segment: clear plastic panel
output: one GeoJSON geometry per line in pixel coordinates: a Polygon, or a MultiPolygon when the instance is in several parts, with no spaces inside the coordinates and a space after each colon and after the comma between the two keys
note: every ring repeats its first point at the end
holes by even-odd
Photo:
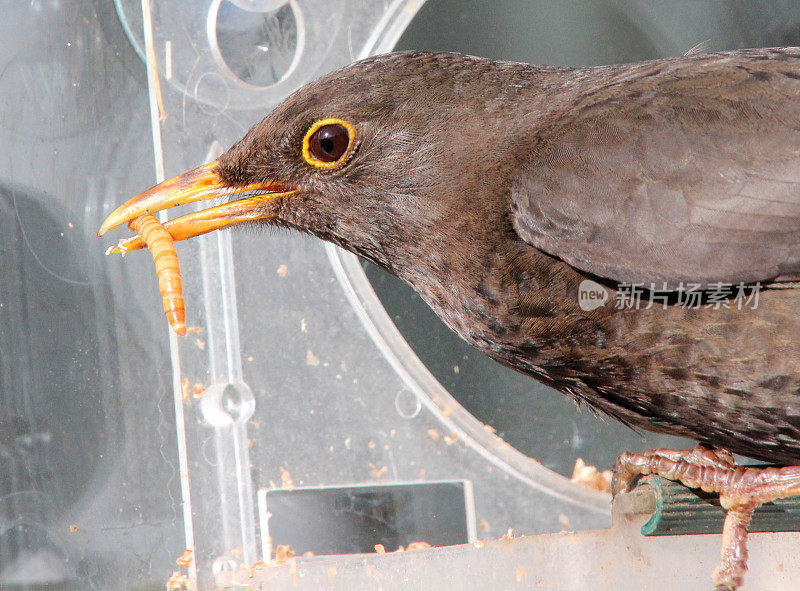
{"type": "MultiPolygon", "coordinates": [[[[247,567],[271,556],[267,531],[280,543],[288,521],[270,523],[270,512],[291,518],[296,497],[317,496],[347,515],[407,518],[396,529],[418,535],[426,524],[410,520],[434,509],[452,510],[450,539],[472,542],[499,538],[511,526],[520,535],[609,525],[609,496],[572,484],[509,447],[466,412],[428,372],[397,332],[354,257],[314,240],[285,232],[225,231],[178,245],[186,288],[188,324],[198,329],[180,340],[167,329],[149,255],[105,257],[102,252],[120,233],[100,241],[92,231],[123,200],[158,181],[216,157],[296,87],[353,59],[390,49],[423,2],[363,0],[154,0],[147,19],[140,0],[62,2],[5,0],[0,25],[0,140],[0,463],[0,587],[53,584],[77,589],[161,588],[186,548],[194,552],[183,571],[197,589],[251,585],[247,567]]],[[[488,553],[468,545],[390,556],[326,557],[260,571],[256,582],[270,588],[303,586],[411,588],[529,584],[538,568],[545,582],[590,583],[601,562],[609,589],[636,571],[636,589],[647,576],[637,561],[658,565],[665,577],[686,545],[678,540],[640,540],[630,527],[607,533],[535,538],[490,544],[488,553]],[[631,546],[632,561],[621,561],[613,550],[631,546]],[[558,565],[586,565],[571,579],[558,565]]],[[[731,45],[759,45],[798,40],[792,3],[735,3],[736,11],[708,1],[685,19],[693,1],[672,12],[645,2],[586,2],[606,18],[575,12],[601,29],[611,20],[640,25],[653,53],[679,53],[702,40],[715,22],[731,33],[731,45]]],[[[536,3],[542,61],[575,47],[552,3],[536,3]]],[[[313,524],[330,547],[350,535],[336,516],[305,512],[298,516],[313,524]]],[[[678,561],[703,581],[715,558],[717,537],[701,538],[703,567],[678,561]]],[[[760,546],[754,541],[751,568],[757,572],[760,546]]],[[[789,545],[788,536],[755,536],[789,545]]],[[[485,38],[494,46],[504,26],[485,38]]],[[[582,20],[567,26],[584,32],[582,20]]],[[[597,61],[615,61],[611,52],[597,61]]]]}
{"type": "MultiPolygon", "coordinates": [[[[361,484],[421,483],[455,479],[471,482],[471,518],[482,523],[480,537],[497,537],[511,527],[526,533],[560,530],[566,521],[581,528],[608,523],[608,496],[569,482],[515,451],[468,414],[426,371],[387,317],[354,256],[300,236],[222,232],[179,245],[187,303],[187,323],[200,329],[185,339],[170,337],[187,548],[195,555],[189,572],[202,586],[269,556],[269,541],[260,533],[255,501],[258,492],[283,487],[325,487],[361,484]],[[205,386],[202,396],[185,395],[184,381],[205,386]]],[[[292,1],[263,7],[236,5],[226,0],[191,4],[163,0],[144,13],[141,52],[147,62],[157,167],[167,177],[217,156],[221,146],[230,145],[292,90],[319,75],[361,57],[390,49],[421,2],[292,1]]],[[[128,23],[136,21],[134,3],[120,8],[128,23]]]]}

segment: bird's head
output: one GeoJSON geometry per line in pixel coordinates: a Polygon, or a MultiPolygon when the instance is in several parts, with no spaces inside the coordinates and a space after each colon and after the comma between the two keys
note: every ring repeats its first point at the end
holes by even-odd
{"type": "MultiPolygon", "coordinates": [[[[468,219],[483,223],[504,211],[502,177],[505,155],[500,136],[504,131],[485,116],[487,109],[501,111],[497,89],[481,78],[491,71],[491,62],[453,54],[404,53],[370,58],[328,75],[294,93],[216,161],[167,180],[127,202],[110,215],[99,230],[101,234],[144,213],[191,202],[221,198],[224,203],[168,221],[165,226],[176,240],[247,222],[281,225],[305,231],[350,249],[401,275],[408,263],[430,253],[430,244],[469,236],[468,219]]],[[[124,250],[142,246],[136,238],[122,244],[124,250]]]]}

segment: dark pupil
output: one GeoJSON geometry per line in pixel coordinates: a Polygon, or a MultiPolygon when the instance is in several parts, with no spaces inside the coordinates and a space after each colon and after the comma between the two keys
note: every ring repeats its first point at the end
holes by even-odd
{"type": "Polygon", "coordinates": [[[329,124],[321,127],[311,136],[309,145],[312,155],[316,158],[324,162],[334,162],[341,158],[347,150],[350,141],[349,134],[346,128],[339,124],[329,124]]]}
{"type": "Polygon", "coordinates": [[[333,152],[334,146],[334,141],[330,138],[327,137],[320,140],[320,145],[323,151],[327,153],[333,152]]]}

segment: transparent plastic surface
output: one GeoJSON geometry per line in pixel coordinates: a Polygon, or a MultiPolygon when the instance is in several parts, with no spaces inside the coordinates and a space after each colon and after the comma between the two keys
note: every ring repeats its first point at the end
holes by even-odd
{"type": "MultiPolygon", "coordinates": [[[[352,490],[464,482],[460,496],[468,541],[497,539],[511,527],[520,535],[609,525],[609,496],[574,485],[511,448],[462,408],[417,359],[396,330],[353,257],[314,240],[283,232],[223,232],[178,244],[186,290],[189,336],[179,340],[167,330],[149,255],[135,252],[123,259],[102,256],[108,243],[92,233],[117,204],[161,179],[215,158],[294,88],[353,59],[389,49],[423,2],[363,0],[250,0],[73,2],[5,1],[3,6],[1,68],[0,255],[0,587],[50,584],[79,589],[161,588],[186,549],[193,553],[180,569],[195,589],[257,584],[267,587],[371,588],[378,579],[385,588],[430,588],[471,583],[478,589],[498,581],[528,585],[537,569],[564,578],[557,565],[582,563],[587,581],[599,562],[628,568],[617,553],[624,539],[595,534],[496,543],[488,554],[469,545],[400,555],[318,559],[260,571],[253,582],[246,567],[271,557],[268,538],[270,492],[352,490]]],[[[613,9],[643,23],[657,53],[679,53],[705,38],[699,25],[673,46],[666,42],[687,23],[658,15],[651,3],[622,2],[613,9]]],[[[680,554],[681,542],[641,552],[648,560],[680,554]]],[[[717,537],[708,537],[703,556],[716,554],[717,537]]],[[[709,22],[722,19],[714,2],[706,12],[709,22]]],[[[543,4],[541,22],[558,22],[543,4]]],[[[502,44],[506,31],[493,31],[493,43],[502,44]]],[[[331,528],[324,537],[333,541],[344,532],[331,528]]],[[[766,43],[743,35],[740,45],[766,43]]],[[[761,22],[745,10],[741,22],[761,22]]]]}
{"type": "MultiPolygon", "coordinates": [[[[243,233],[218,233],[179,246],[187,300],[188,324],[200,327],[185,340],[171,336],[178,435],[187,544],[195,558],[188,572],[202,586],[270,555],[269,540],[260,535],[254,504],[257,490],[294,486],[344,486],[359,483],[407,483],[458,479],[469,480],[474,488],[474,513],[482,523],[481,537],[497,537],[512,526],[525,533],[560,530],[565,519],[579,527],[596,526],[608,521],[608,496],[574,484],[516,452],[467,413],[425,370],[384,313],[354,256],[295,235],[266,236],[243,233]],[[200,397],[182,395],[182,381],[209,386],[200,397]]],[[[224,1],[192,5],[163,1],[143,13],[142,54],[147,61],[157,167],[166,177],[216,156],[296,86],[355,59],[390,49],[420,2],[291,2],[256,19],[224,1]],[[256,63],[245,69],[228,46],[221,46],[219,33],[239,22],[244,37],[253,21],[258,25],[257,44],[276,54],[276,77],[264,87],[250,82],[268,79],[256,63]]],[[[136,6],[119,5],[124,16],[136,6]]]]}
{"type": "Polygon", "coordinates": [[[152,275],[152,263],[144,257],[110,265],[93,230],[122,194],[131,194],[152,182],[153,161],[144,67],[128,41],[112,4],[88,2],[6,2],[1,2],[0,93],[0,333],[0,588],[12,588],[119,589],[122,581],[161,586],[184,545],[167,340],[162,319],[146,312],[160,306],[157,291],[133,288],[152,275]]]}
{"type": "MultiPolygon", "coordinates": [[[[233,573],[222,584],[232,587],[244,584],[255,591],[323,588],[332,591],[378,588],[387,591],[424,589],[478,591],[489,589],[533,589],[613,591],[667,590],[706,591],[711,588],[711,573],[720,560],[721,535],[641,536],[640,529],[649,516],[648,512],[624,512],[617,498],[615,503],[612,527],[597,531],[566,532],[489,541],[426,550],[377,555],[290,559],[287,565],[255,569],[248,573],[233,573]]],[[[800,578],[800,566],[789,550],[796,547],[800,534],[786,533],[750,534],[748,546],[749,556],[744,588],[750,591],[794,591],[800,578]]]]}

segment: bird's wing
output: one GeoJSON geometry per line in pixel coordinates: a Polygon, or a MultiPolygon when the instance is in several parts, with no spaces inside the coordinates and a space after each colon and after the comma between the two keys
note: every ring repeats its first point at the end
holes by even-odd
{"type": "Polygon", "coordinates": [[[512,188],[514,228],[525,241],[583,271],[618,282],[667,284],[757,281],[796,279],[800,274],[800,48],[776,50],[753,50],[646,63],[624,69],[587,70],[584,77],[571,82],[593,90],[578,90],[569,108],[561,108],[527,140],[533,147],[512,188]]]}

